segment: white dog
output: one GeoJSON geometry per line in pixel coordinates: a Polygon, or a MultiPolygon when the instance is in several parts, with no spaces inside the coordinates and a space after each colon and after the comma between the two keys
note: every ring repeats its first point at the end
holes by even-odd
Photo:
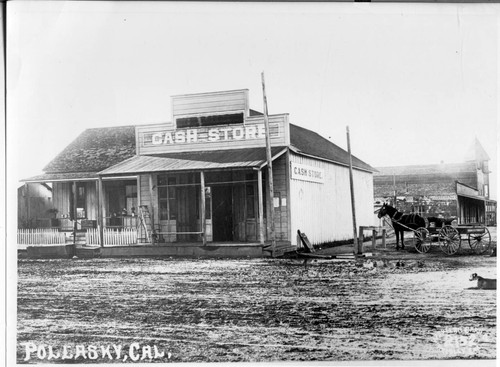
{"type": "Polygon", "coordinates": [[[477,288],[482,289],[496,289],[496,279],[488,279],[477,275],[477,273],[473,273],[470,277],[470,281],[478,280],[477,281],[477,288]]]}

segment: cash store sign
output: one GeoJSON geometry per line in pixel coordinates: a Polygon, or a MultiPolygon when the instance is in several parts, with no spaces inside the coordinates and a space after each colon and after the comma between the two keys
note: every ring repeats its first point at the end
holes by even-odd
{"type": "Polygon", "coordinates": [[[170,145],[181,144],[214,142],[246,140],[265,139],[265,128],[264,124],[255,124],[257,125],[241,126],[234,126],[192,129],[182,129],[160,132],[156,132],[152,134],[150,143],[153,145],[170,145]]]}
{"type": "Polygon", "coordinates": [[[325,180],[325,173],[324,169],[308,165],[301,164],[293,162],[289,162],[291,163],[291,179],[319,183],[324,184],[325,180]]]}

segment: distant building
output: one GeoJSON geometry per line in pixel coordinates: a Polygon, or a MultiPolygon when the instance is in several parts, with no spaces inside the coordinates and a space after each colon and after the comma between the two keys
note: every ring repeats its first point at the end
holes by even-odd
{"type": "Polygon", "coordinates": [[[380,207],[384,201],[396,206],[401,211],[408,213],[417,213],[424,216],[432,216],[449,218],[456,217],[459,224],[476,223],[484,223],[488,225],[496,225],[496,201],[489,199],[490,187],[489,176],[490,172],[488,163],[489,157],[477,139],[476,139],[471,150],[471,159],[462,163],[458,163],[385,167],[377,167],[378,172],[374,173],[374,186],[375,208],[380,207]]]}
{"type": "Polygon", "coordinates": [[[18,228],[30,228],[35,227],[42,228],[51,227],[53,223],[51,220],[56,218],[57,210],[54,206],[52,200],[52,187],[50,183],[34,183],[28,186],[24,185],[18,188],[17,200],[18,202],[18,228]]]}

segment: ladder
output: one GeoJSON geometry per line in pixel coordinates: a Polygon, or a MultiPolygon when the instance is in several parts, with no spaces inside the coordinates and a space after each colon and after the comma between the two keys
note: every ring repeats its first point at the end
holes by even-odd
{"type": "Polygon", "coordinates": [[[149,210],[147,205],[140,205],[139,208],[139,221],[140,219],[139,226],[140,235],[139,239],[141,240],[145,239],[148,243],[150,242],[149,231],[149,230],[153,228],[152,223],[152,219],[150,215],[149,210]],[[142,233],[144,233],[144,237],[143,238],[142,233]]]}

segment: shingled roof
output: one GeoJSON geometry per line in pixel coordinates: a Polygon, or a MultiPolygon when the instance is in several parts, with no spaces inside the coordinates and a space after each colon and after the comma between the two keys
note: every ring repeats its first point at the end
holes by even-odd
{"type": "MultiPolygon", "coordinates": [[[[325,159],[345,165],[349,165],[349,156],[348,152],[313,131],[303,128],[293,124],[290,124],[290,141],[292,146],[302,153],[325,159]]],[[[373,167],[362,161],[353,155],[352,160],[353,167],[373,172],[377,171],[373,167]]]]}
{"type": "MultiPolygon", "coordinates": [[[[94,177],[97,173],[136,155],[135,136],[135,126],[123,126],[118,127],[94,128],[86,130],[81,134],[60,153],[44,168],[45,176],[53,178],[61,174],[85,173],[86,177],[94,177]]],[[[350,164],[348,152],[316,133],[290,123],[290,136],[292,148],[297,152],[313,156],[346,165],[350,164]]],[[[353,167],[374,172],[374,168],[353,156],[353,167]]]]}
{"type": "Polygon", "coordinates": [[[135,140],[135,126],[123,126],[121,127],[93,128],[86,130],[82,133],[49,163],[43,170],[47,173],[93,172],[98,172],[131,157],[135,155],[136,151],[135,140]]]}
{"type": "Polygon", "coordinates": [[[474,162],[465,162],[463,163],[444,163],[438,164],[416,165],[399,166],[377,167],[378,172],[374,176],[388,176],[417,175],[421,176],[424,175],[430,175],[434,176],[442,174],[449,175],[461,173],[474,172],[476,171],[476,166],[474,162]]]}

